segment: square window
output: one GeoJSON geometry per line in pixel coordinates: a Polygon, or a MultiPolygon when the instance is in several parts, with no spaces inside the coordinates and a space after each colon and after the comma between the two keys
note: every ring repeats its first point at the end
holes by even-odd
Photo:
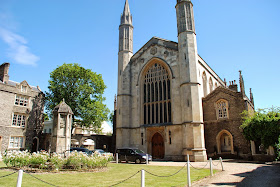
{"type": "Polygon", "coordinates": [[[25,106],[29,106],[28,105],[29,98],[28,97],[20,96],[16,96],[15,103],[15,105],[25,106]]]}
{"type": "Polygon", "coordinates": [[[24,137],[20,137],[14,136],[15,137],[10,137],[9,146],[9,148],[23,148],[24,147],[23,143],[24,139],[24,137]]]}

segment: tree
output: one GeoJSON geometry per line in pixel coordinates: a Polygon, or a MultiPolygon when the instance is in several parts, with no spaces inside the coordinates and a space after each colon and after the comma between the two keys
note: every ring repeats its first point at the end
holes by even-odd
{"type": "Polygon", "coordinates": [[[49,120],[49,116],[45,113],[43,113],[44,119],[44,121],[48,121],[49,120]]]}
{"type": "Polygon", "coordinates": [[[46,107],[49,112],[64,99],[66,103],[70,106],[74,114],[73,120],[78,119],[79,123],[83,126],[89,127],[91,125],[100,128],[102,122],[108,119],[109,110],[103,102],[105,101],[105,97],[102,96],[106,87],[104,83],[101,75],[91,71],[90,69],[86,69],[82,67],[78,64],[67,64],[63,64],[50,73],[49,87],[49,92],[46,92],[46,107]]]}
{"type": "Polygon", "coordinates": [[[251,114],[249,112],[245,111],[242,113],[242,117],[243,121],[241,127],[241,128],[246,139],[254,141],[261,140],[261,143],[267,148],[270,146],[274,146],[278,141],[278,139],[280,135],[280,112],[279,108],[272,108],[267,110],[261,109],[251,114]]]}

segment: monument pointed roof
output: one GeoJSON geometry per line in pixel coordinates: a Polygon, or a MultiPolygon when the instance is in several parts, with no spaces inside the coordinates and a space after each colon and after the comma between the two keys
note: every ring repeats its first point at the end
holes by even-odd
{"type": "Polygon", "coordinates": [[[66,113],[73,114],[72,109],[66,104],[64,98],[63,101],[54,108],[53,112],[64,113],[66,113]]]}

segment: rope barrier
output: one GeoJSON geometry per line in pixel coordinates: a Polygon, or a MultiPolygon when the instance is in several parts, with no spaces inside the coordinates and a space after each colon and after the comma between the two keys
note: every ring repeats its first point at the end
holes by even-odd
{"type": "Polygon", "coordinates": [[[126,179],[122,181],[110,186],[110,187],[119,185],[120,184],[130,179],[136,175],[140,172],[142,171],[140,170],[134,174],[126,179]]]}
{"type": "Polygon", "coordinates": [[[0,178],[2,178],[7,177],[16,173],[18,172],[16,170],[15,172],[2,176],[0,176],[0,178]]]}
{"type": "Polygon", "coordinates": [[[52,186],[59,187],[55,185],[50,183],[38,178],[33,175],[32,175],[28,172],[23,170],[25,173],[38,180],[42,182],[51,186],[52,186]]]}
{"type": "Polygon", "coordinates": [[[220,163],[221,162],[217,162],[217,164],[215,165],[213,160],[212,164],[215,166],[218,166],[220,163]]]}
{"type": "Polygon", "coordinates": [[[194,169],[199,170],[205,169],[205,168],[208,164],[209,163],[208,160],[205,166],[201,168],[198,168],[194,167],[190,162],[190,164],[194,169]]]}
{"type": "Polygon", "coordinates": [[[173,176],[177,174],[182,170],[184,169],[184,167],[188,164],[186,163],[182,168],[173,174],[166,176],[160,176],[152,173],[146,170],[145,171],[150,174],[157,177],[169,177],[173,176]]]}

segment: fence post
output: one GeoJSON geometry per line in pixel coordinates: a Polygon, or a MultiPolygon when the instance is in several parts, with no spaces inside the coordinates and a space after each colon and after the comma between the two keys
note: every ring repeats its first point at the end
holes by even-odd
{"type": "Polygon", "coordinates": [[[116,164],[118,164],[118,153],[116,153],[116,164]]]}
{"type": "Polygon", "coordinates": [[[188,187],[192,186],[191,185],[191,181],[190,174],[190,166],[189,155],[187,155],[187,173],[188,187]]]}
{"type": "Polygon", "coordinates": [[[213,171],[212,162],[212,158],[209,159],[210,165],[210,176],[213,176],[213,171]]]}
{"type": "Polygon", "coordinates": [[[222,159],[223,158],[219,157],[222,169],[223,172],[224,170],[222,159]]]}
{"type": "Polygon", "coordinates": [[[147,166],[149,162],[149,158],[147,153],[146,155],[146,164],[147,166]]]}
{"type": "Polygon", "coordinates": [[[141,187],[145,187],[145,170],[141,170],[141,187]]]}
{"type": "Polygon", "coordinates": [[[17,187],[21,187],[23,174],[23,170],[19,170],[18,175],[17,183],[17,187]]]}

